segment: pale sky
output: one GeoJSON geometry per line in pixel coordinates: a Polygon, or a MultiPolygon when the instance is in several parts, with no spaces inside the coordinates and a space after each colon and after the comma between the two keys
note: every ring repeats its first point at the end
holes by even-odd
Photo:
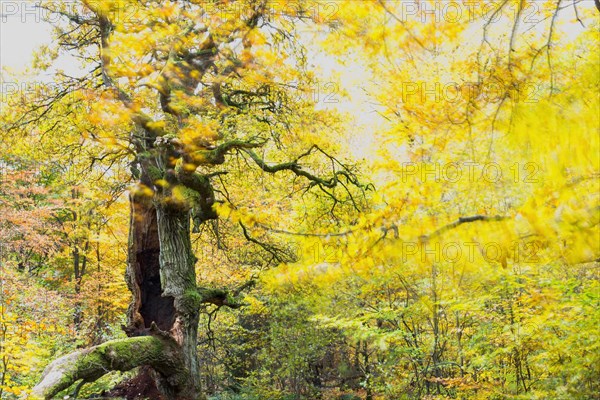
{"type": "MultiPolygon", "coordinates": [[[[317,108],[334,108],[351,114],[353,121],[350,123],[355,134],[351,146],[355,157],[372,157],[374,149],[374,130],[383,123],[383,118],[378,115],[364,88],[371,85],[364,79],[368,75],[361,65],[349,63],[343,66],[331,56],[322,51],[308,55],[317,68],[322,83],[317,104],[317,108]],[[340,87],[330,85],[333,70],[339,74],[340,87]],[[346,91],[350,95],[350,99],[337,95],[335,91],[346,91]]],[[[43,19],[45,11],[35,8],[33,1],[21,0],[0,0],[0,98],[7,92],[7,83],[14,81],[5,72],[16,73],[20,82],[34,81],[50,82],[53,74],[49,72],[41,76],[22,75],[33,60],[32,52],[41,45],[51,43],[51,25],[43,19]]],[[[57,67],[73,75],[77,74],[77,62],[66,55],[60,57],[56,63],[57,67]]],[[[575,21],[567,25],[567,36],[574,37],[584,29],[575,21]]],[[[593,0],[585,0],[579,4],[581,9],[594,8],[593,0]]],[[[567,7],[563,12],[569,21],[574,19],[573,8],[567,7]]]]}
{"type": "Polygon", "coordinates": [[[0,64],[3,69],[6,68],[15,72],[23,71],[26,67],[30,65],[33,59],[32,54],[33,50],[39,46],[50,42],[50,38],[51,26],[40,18],[39,10],[37,10],[31,6],[32,2],[24,1],[16,1],[0,0],[0,64]]]}

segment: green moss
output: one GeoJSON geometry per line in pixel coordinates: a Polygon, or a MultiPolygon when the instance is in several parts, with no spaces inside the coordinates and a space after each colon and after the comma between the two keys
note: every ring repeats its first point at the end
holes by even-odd
{"type": "Polygon", "coordinates": [[[204,299],[205,299],[217,297],[222,297],[223,295],[223,290],[214,288],[201,288],[203,289],[198,289],[199,294],[203,300],[204,299]]]}
{"type": "Polygon", "coordinates": [[[144,364],[159,365],[164,361],[165,342],[155,336],[143,336],[139,337],[113,340],[91,348],[87,350],[81,350],[62,357],[56,360],[48,367],[50,371],[34,390],[41,397],[52,398],[61,391],[67,389],[77,381],[88,382],[93,382],[111,371],[127,371],[144,364]]]}
{"type": "Polygon", "coordinates": [[[191,289],[187,289],[184,293],[181,300],[185,308],[192,310],[199,308],[205,296],[197,291],[199,290],[191,289]]]}
{"type": "Polygon", "coordinates": [[[226,302],[229,304],[233,304],[237,302],[237,301],[234,296],[231,295],[231,293],[227,293],[225,301],[226,302]]]}
{"type": "Polygon", "coordinates": [[[116,369],[123,370],[127,370],[135,366],[130,364],[141,357],[156,355],[162,353],[163,349],[163,343],[155,338],[150,336],[141,336],[132,338],[113,340],[100,345],[90,351],[78,360],[76,370],[96,369],[98,365],[109,365],[116,369]]]}

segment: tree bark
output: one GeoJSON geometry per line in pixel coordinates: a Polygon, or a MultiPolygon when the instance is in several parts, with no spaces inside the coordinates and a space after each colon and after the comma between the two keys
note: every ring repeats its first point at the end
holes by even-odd
{"type": "Polygon", "coordinates": [[[202,299],[198,292],[196,282],[195,264],[196,260],[192,250],[190,236],[190,217],[188,209],[179,209],[162,205],[157,208],[158,234],[160,242],[160,267],[161,281],[163,285],[163,296],[168,296],[174,299],[175,319],[170,333],[181,348],[184,363],[189,373],[189,381],[184,392],[179,394],[180,398],[201,399],[201,387],[197,356],[197,341],[199,318],[199,309],[202,299]]]}

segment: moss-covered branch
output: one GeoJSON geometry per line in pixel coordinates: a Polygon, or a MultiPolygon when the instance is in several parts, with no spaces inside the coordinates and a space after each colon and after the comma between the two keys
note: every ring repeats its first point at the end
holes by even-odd
{"type": "Polygon", "coordinates": [[[211,288],[199,288],[198,292],[200,296],[200,304],[213,304],[219,307],[224,306],[231,308],[240,308],[244,304],[236,298],[227,289],[211,288]]]}
{"type": "Polygon", "coordinates": [[[244,304],[239,297],[242,292],[254,286],[256,282],[255,279],[251,279],[235,289],[209,288],[198,288],[197,291],[198,297],[200,304],[213,304],[219,306],[226,306],[230,308],[241,308],[244,304]]]}
{"type": "Polygon", "coordinates": [[[97,346],[75,352],[59,358],[48,365],[43,373],[41,380],[33,389],[32,394],[37,398],[50,399],[63,390],[68,388],[78,381],[92,382],[111,371],[127,371],[142,365],[149,365],[167,376],[172,377],[174,382],[184,383],[186,372],[182,362],[167,340],[152,336],[143,336],[109,341],[97,346]]]}

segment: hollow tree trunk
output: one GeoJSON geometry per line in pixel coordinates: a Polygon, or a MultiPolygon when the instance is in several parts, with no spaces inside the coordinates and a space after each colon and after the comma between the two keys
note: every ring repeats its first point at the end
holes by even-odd
{"type": "Polygon", "coordinates": [[[156,209],[151,197],[135,191],[130,198],[130,226],[129,249],[126,277],[129,289],[132,293],[132,300],[127,313],[128,323],[126,330],[129,336],[138,336],[146,334],[153,321],[162,331],[169,331],[173,325],[175,312],[172,297],[162,297],[162,286],[160,276],[160,247],[156,209]]]}
{"type": "MultiPolygon", "coordinates": [[[[170,334],[179,347],[180,355],[188,372],[185,385],[175,385],[162,373],[155,371],[151,374],[160,392],[167,398],[178,399],[202,399],[197,359],[197,335],[199,316],[195,269],[195,258],[191,248],[189,214],[186,210],[174,209],[164,206],[156,207],[152,198],[137,194],[131,196],[131,218],[127,282],[133,296],[128,312],[128,325],[125,329],[129,336],[138,336],[151,334],[153,322],[160,331],[170,334]]],[[[150,372],[142,369],[141,374],[150,372]]]]}

